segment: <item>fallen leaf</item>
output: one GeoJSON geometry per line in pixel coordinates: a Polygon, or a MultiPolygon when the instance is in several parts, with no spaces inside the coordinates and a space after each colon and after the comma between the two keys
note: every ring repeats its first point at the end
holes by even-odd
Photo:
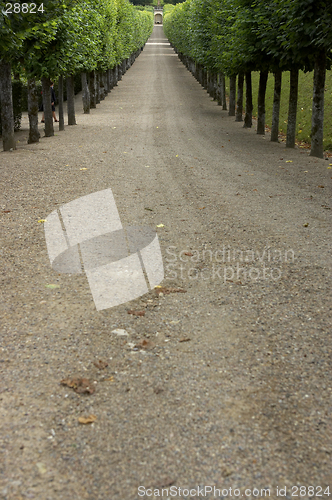
{"type": "Polygon", "coordinates": [[[127,313],[132,315],[139,316],[145,316],[145,312],[144,310],[140,311],[132,310],[128,310],[127,313]]]}
{"type": "Polygon", "coordinates": [[[3,213],[9,213],[12,211],[10,210],[3,210],[3,213]]]}
{"type": "Polygon", "coordinates": [[[286,160],[286,163],[290,163],[294,161],[291,160],[286,160]]]}
{"type": "Polygon", "coordinates": [[[39,462],[37,463],[36,464],[37,468],[40,474],[44,475],[47,471],[47,469],[43,463],[39,462]]]}
{"type": "Polygon", "coordinates": [[[322,185],[318,185],[318,188],[324,188],[324,186],[322,185]]]}
{"type": "Polygon", "coordinates": [[[222,471],[222,475],[225,477],[227,477],[233,474],[233,470],[229,469],[225,469],[222,471]]]}
{"type": "Polygon", "coordinates": [[[98,360],[93,362],[94,366],[98,368],[99,369],[105,369],[108,365],[108,363],[107,362],[102,360],[98,360]]]}
{"type": "Polygon", "coordinates": [[[187,342],[191,340],[191,338],[183,338],[178,341],[180,342],[187,342]]]}
{"type": "Polygon", "coordinates": [[[303,227],[307,227],[310,225],[308,223],[304,223],[303,226],[303,227]]]}
{"type": "Polygon", "coordinates": [[[253,191],[259,191],[257,189],[253,189],[253,191]]]}
{"type": "Polygon", "coordinates": [[[204,207],[199,207],[200,210],[205,209],[205,205],[204,207]]]}
{"type": "Polygon", "coordinates": [[[184,255],[189,256],[193,256],[193,253],[189,252],[184,252],[184,255]]]}
{"type": "Polygon", "coordinates": [[[156,286],[154,290],[157,295],[162,294],[160,293],[167,295],[165,294],[176,293],[186,293],[186,290],[182,289],[183,288],[167,287],[161,287],[157,289],[156,290],[156,286]]]}
{"type": "Polygon", "coordinates": [[[80,170],[87,170],[87,168],[83,167],[84,168],[80,168],[80,170]]]}
{"type": "Polygon", "coordinates": [[[129,336],[128,332],[126,330],[122,329],[116,329],[111,332],[111,333],[115,334],[119,336],[129,336]]]}
{"type": "Polygon", "coordinates": [[[145,207],[145,210],[149,211],[153,211],[154,210],[148,207],[145,207]]]}
{"type": "Polygon", "coordinates": [[[155,226],[159,228],[164,227],[164,224],[158,224],[159,225],[155,226]]]}
{"type": "Polygon", "coordinates": [[[94,415],[90,415],[87,417],[79,417],[78,419],[79,423],[84,424],[89,424],[95,422],[97,419],[98,418],[94,415]]]}
{"type": "Polygon", "coordinates": [[[114,376],[112,376],[108,378],[105,380],[112,382],[114,381],[114,376]]]}
{"type": "Polygon", "coordinates": [[[179,155],[176,155],[177,158],[179,155]]]}
{"type": "Polygon", "coordinates": [[[83,394],[91,394],[95,392],[95,388],[93,383],[87,379],[85,378],[71,378],[73,379],[67,378],[69,379],[65,379],[61,380],[60,384],[72,388],[76,393],[83,394]]]}
{"type": "Polygon", "coordinates": [[[54,284],[48,284],[44,286],[47,288],[53,289],[60,288],[60,285],[54,284]]]}
{"type": "Polygon", "coordinates": [[[154,347],[154,343],[151,341],[147,339],[142,339],[142,340],[138,342],[135,346],[135,348],[147,349],[152,348],[154,347]]]}
{"type": "Polygon", "coordinates": [[[38,220],[38,224],[39,223],[47,222],[47,219],[42,219],[38,220]]]}
{"type": "Polygon", "coordinates": [[[148,165],[146,165],[145,168],[150,168],[150,166],[148,165]]]}

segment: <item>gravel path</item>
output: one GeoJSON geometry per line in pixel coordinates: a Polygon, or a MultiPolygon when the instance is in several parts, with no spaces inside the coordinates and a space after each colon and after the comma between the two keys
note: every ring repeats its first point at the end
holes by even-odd
{"type": "MultiPolygon", "coordinates": [[[[27,120],[24,116],[18,151],[0,154],[1,286],[0,318],[1,336],[0,498],[11,500],[135,500],[141,498],[157,498],[156,488],[164,487],[163,498],[174,498],[174,488],[191,488],[190,498],[218,498],[213,492],[197,492],[197,486],[215,486],[226,499],[236,487],[245,498],[262,498],[261,488],[270,488],[270,498],[278,498],[277,487],[286,489],[286,498],[292,498],[296,485],[322,487],[322,499],[328,485],[332,495],[331,275],[331,169],[328,161],[311,158],[306,150],[289,150],[243,128],[216,105],[176,57],[158,25],[138,60],[101,104],[85,116],[77,97],[77,125],[31,146],[25,143],[27,120]],[[157,227],[165,268],[164,287],[181,288],[187,293],[148,293],[132,302],[97,312],[85,276],[58,274],[50,267],[42,222],[52,211],[76,198],[111,187],[123,224],[148,224],[157,227]],[[96,391],[81,395],[59,381],[75,377],[89,378],[96,391]],[[127,310],[146,311],[144,316],[129,315],[127,310]],[[93,423],[83,424],[77,419],[92,416],[93,423]],[[113,334],[116,329],[125,329],[129,336],[113,334]],[[244,490],[258,488],[251,494],[244,490]]],[[[309,489],[301,498],[310,498],[309,489]]]]}

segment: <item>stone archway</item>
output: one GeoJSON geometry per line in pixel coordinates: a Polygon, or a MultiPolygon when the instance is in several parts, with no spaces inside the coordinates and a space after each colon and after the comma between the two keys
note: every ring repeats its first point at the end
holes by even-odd
{"type": "Polygon", "coordinates": [[[163,22],[163,10],[161,9],[155,9],[154,14],[154,24],[160,24],[160,26],[163,22]]]}

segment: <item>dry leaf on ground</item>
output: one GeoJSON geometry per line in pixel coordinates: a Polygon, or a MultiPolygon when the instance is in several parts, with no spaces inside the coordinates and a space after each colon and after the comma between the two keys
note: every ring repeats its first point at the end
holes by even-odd
{"type": "Polygon", "coordinates": [[[79,423],[84,424],[89,424],[95,422],[97,419],[98,418],[94,415],[90,415],[87,417],[79,417],[78,419],[79,423]]]}
{"type": "Polygon", "coordinates": [[[145,311],[143,310],[139,311],[133,310],[128,310],[127,313],[132,315],[139,316],[145,316],[145,311]]]}
{"type": "Polygon", "coordinates": [[[135,348],[145,349],[149,349],[153,348],[155,344],[151,341],[146,339],[141,339],[135,346],[135,348]]]}
{"type": "Polygon", "coordinates": [[[61,380],[60,384],[72,388],[76,393],[83,394],[91,394],[95,392],[95,388],[93,383],[87,379],[85,378],[78,378],[74,377],[73,379],[69,378],[61,380]]]}
{"type": "Polygon", "coordinates": [[[94,366],[98,368],[99,369],[105,369],[108,365],[108,363],[107,362],[102,360],[98,360],[93,362],[94,366]]]}
{"type": "Polygon", "coordinates": [[[186,290],[182,289],[183,288],[167,287],[161,287],[159,288],[155,288],[154,290],[157,295],[158,295],[161,293],[165,294],[176,293],[186,293],[186,290]]]}

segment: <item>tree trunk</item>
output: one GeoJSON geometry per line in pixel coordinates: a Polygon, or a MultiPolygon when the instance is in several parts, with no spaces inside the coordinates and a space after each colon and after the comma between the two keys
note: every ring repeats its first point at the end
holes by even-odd
{"type": "Polygon", "coordinates": [[[207,89],[207,71],[204,66],[202,70],[202,85],[204,89],[207,89]]]}
{"type": "Polygon", "coordinates": [[[122,66],[120,63],[117,67],[117,81],[123,80],[122,79],[122,66]]]}
{"type": "Polygon", "coordinates": [[[214,77],[210,70],[209,72],[208,70],[208,78],[207,87],[207,91],[210,96],[210,97],[214,98],[214,77]]]}
{"type": "Polygon", "coordinates": [[[210,96],[214,99],[215,98],[214,89],[214,74],[212,73],[210,73],[210,76],[209,80],[210,78],[209,87],[210,87],[209,92],[210,96]]]}
{"type": "Polygon", "coordinates": [[[203,79],[202,70],[202,66],[199,62],[198,66],[197,77],[198,81],[202,86],[203,79]]]}
{"type": "Polygon", "coordinates": [[[222,104],[222,74],[220,73],[218,73],[217,78],[217,100],[218,106],[221,106],[222,104]]]}
{"type": "Polygon", "coordinates": [[[38,101],[38,95],[36,87],[36,83],[34,78],[30,78],[32,79],[28,79],[28,107],[29,125],[29,129],[28,144],[35,143],[39,142],[40,134],[38,128],[38,108],[39,110],[38,101]]]}
{"type": "Polygon", "coordinates": [[[89,83],[90,103],[90,108],[96,108],[96,76],[95,71],[91,71],[89,75],[89,83]]]}
{"type": "Polygon", "coordinates": [[[66,80],[67,86],[67,107],[68,121],[68,125],[76,125],[75,110],[75,101],[74,82],[74,75],[69,75],[66,80]]]}
{"type": "Polygon", "coordinates": [[[110,89],[111,91],[114,87],[114,70],[113,68],[109,70],[110,85],[110,89]]]}
{"type": "Polygon", "coordinates": [[[280,103],[281,94],[282,78],[282,71],[279,70],[274,73],[275,84],[274,87],[274,94],[273,107],[272,118],[271,141],[274,142],[278,142],[279,126],[280,103]]]}
{"type": "Polygon", "coordinates": [[[14,136],[14,119],[13,108],[12,93],[11,70],[11,64],[0,60],[0,89],[1,111],[2,134],[3,144],[3,150],[8,151],[16,149],[16,142],[14,136]]]}
{"type": "Polygon", "coordinates": [[[319,158],[323,158],[323,132],[324,110],[324,95],[326,71],[326,51],[322,50],[316,57],[314,71],[314,85],[313,94],[312,115],[311,140],[311,151],[310,156],[314,156],[319,158]]]}
{"type": "Polygon", "coordinates": [[[105,90],[104,73],[102,72],[101,71],[99,75],[100,91],[100,100],[104,100],[105,98],[105,90]]]}
{"type": "Polygon", "coordinates": [[[211,87],[211,75],[209,71],[207,71],[207,84],[206,89],[208,94],[210,95],[211,87]]]}
{"type": "Polygon", "coordinates": [[[114,86],[117,86],[118,85],[117,81],[118,83],[118,66],[115,66],[113,69],[114,81],[113,79],[114,83],[114,86]]]}
{"type": "Polygon", "coordinates": [[[64,115],[63,96],[63,75],[59,75],[58,86],[58,95],[59,105],[58,109],[59,115],[59,131],[64,131],[64,115]]]}
{"type": "Polygon", "coordinates": [[[99,104],[101,99],[100,96],[101,92],[100,91],[100,73],[98,72],[96,72],[96,104],[99,104]]]}
{"type": "Polygon", "coordinates": [[[214,100],[217,100],[218,82],[218,77],[217,73],[214,73],[213,76],[213,96],[214,100]]]}
{"type": "Polygon", "coordinates": [[[82,94],[83,108],[84,114],[89,114],[90,112],[90,96],[88,82],[87,78],[87,74],[86,72],[82,72],[81,76],[82,86],[82,94]]]}
{"type": "Polygon", "coordinates": [[[223,73],[221,76],[221,85],[222,103],[222,108],[223,110],[227,110],[226,92],[226,85],[225,76],[223,73]]]}
{"type": "Polygon", "coordinates": [[[238,92],[237,103],[236,116],[235,121],[239,122],[243,121],[242,112],[243,114],[243,95],[244,77],[244,73],[239,73],[238,78],[238,92]]]}
{"type": "Polygon", "coordinates": [[[246,90],[246,100],[245,113],[244,124],[244,128],[251,128],[252,126],[253,101],[252,98],[252,81],[251,72],[246,72],[245,74],[246,90]]]}
{"type": "Polygon", "coordinates": [[[204,68],[202,64],[200,64],[200,80],[199,82],[204,89],[204,68]]]}
{"type": "Polygon", "coordinates": [[[298,81],[299,69],[292,69],[290,72],[290,88],[289,101],[288,120],[287,124],[286,147],[289,148],[295,148],[296,126],[297,105],[298,95],[298,81]]]}
{"type": "Polygon", "coordinates": [[[112,70],[108,69],[106,75],[106,90],[108,94],[111,90],[111,71],[112,70]]]}
{"type": "Polygon", "coordinates": [[[52,111],[51,96],[50,83],[50,79],[47,77],[42,77],[41,81],[42,81],[43,104],[43,108],[45,124],[45,137],[49,137],[54,136],[53,120],[52,111]]]}
{"type": "Polygon", "coordinates": [[[257,134],[265,135],[265,102],[266,88],[268,77],[268,71],[261,71],[260,74],[259,84],[258,99],[258,105],[257,128],[257,134]]]}
{"type": "Polygon", "coordinates": [[[231,75],[229,79],[230,86],[229,93],[229,111],[228,115],[231,116],[235,116],[236,93],[236,75],[231,75]]]}

